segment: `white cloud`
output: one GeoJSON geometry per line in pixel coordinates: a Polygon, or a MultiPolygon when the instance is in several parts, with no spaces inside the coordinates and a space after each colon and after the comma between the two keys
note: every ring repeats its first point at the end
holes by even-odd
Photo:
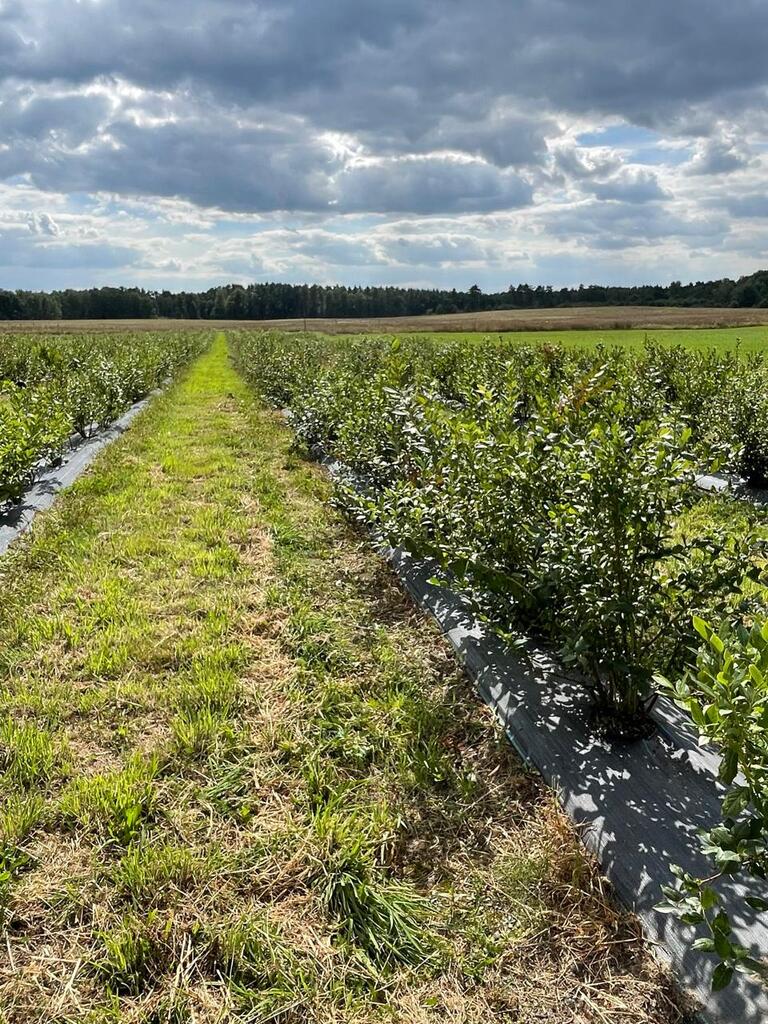
{"type": "Polygon", "coordinates": [[[28,215],[27,224],[31,233],[37,235],[45,235],[55,237],[60,233],[58,224],[50,214],[42,212],[40,213],[31,213],[28,215]]]}

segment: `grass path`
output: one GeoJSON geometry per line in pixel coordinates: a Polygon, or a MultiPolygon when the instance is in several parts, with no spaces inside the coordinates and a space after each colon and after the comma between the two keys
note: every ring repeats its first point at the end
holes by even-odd
{"type": "Polygon", "coordinates": [[[223,336],[35,527],[29,539],[0,562],[0,1014],[2,1022],[375,1022],[679,1022],[666,980],[644,952],[631,919],[616,912],[551,797],[518,764],[428,622],[415,612],[385,567],[329,508],[329,485],[316,467],[293,455],[285,426],[255,403],[229,361],[223,336]]]}

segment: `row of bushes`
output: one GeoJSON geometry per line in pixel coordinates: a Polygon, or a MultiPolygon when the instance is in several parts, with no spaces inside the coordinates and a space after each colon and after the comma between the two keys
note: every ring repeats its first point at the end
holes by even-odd
{"type": "Polygon", "coordinates": [[[421,556],[430,556],[489,618],[508,629],[523,626],[557,644],[563,659],[578,666],[595,697],[595,728],[627,737],[647,732],[647,709],[661,685],[688,711],[706,739],[720,743],[724,752],[722,778],[729,788],[722,824],[705,838],[705,850],[715,860],[715,877],[705,880],[684,876],[668,891],[665,908],[706,929],[698,947],[719,957],[714,986],[726,985],[735,969],[759,969],[735,941],[716,892],[716,878],[741,869],[763,877],[768,866],[765,838],[768,834],[768,632],[751,625],[764,616],[760,517],[735,532],[726,517],[694,514],[701,497],[694,485],[696,474],[711,466],[764,485],[768,464],[768,366],[763,359],[650,345],[636,352],[489,341],[481,346],[421,339],[342,341],[264,333],[236,337],[238,365],[270,404],[289,407],[298,439],[308,446],[318,445],[349,467],[354,478],[337,493],[347,513],[421,556]]]}
{"type": "Polygon", "coordinates": [[[164,382],[201,349],[204,339],[198,334],[136,333],[128,335],[99,335],[50,337],[7,335],[0,338],[0,503],[18,500],[39,466],[60,456],[74,432],[84,437],[118,418],[126,409],[164,382]]]}
{"type": "MultiPolygon", "coordinates": [[[[757,537],[749,530],[736,535],[718,522],[699,522],[695,531],[686,529],[684,512],[699,498],[692,482],[700,468],[714,465],[736,470],[744,464],[744,447],[730,434],[721,409],[740,410],[757,375],[768,371],[759,361],[650,346],[637,353],[504,343],[469,346],[454,342],[365,340],[350,343],[260,333],[238,337],[237,349],[243,369],[269,402],[290,406],[296,435],[308,445],[319,444],[345,464],[366,484],[342,489],[340,497],[349,513],[421,555],[431,555],[495,619],[508,626],[523,625],[557,643],[564,659],[582,668],[595,691],[600,714],[635,727],[653,693],[653,675],[679,671],[695,638],[692,614],[740,619],[750,610],[749,579],[757,576],[757,537]]],[[[727,424],[741,425],[735,413],[727,424]]]]}
{"type": "Polygon", "coordinates": [[[488,338],[481,344],[416,337],[399,340],[397,352],[391,351],[392,340],[385,337],[333,339],[319,335],[289,336],[274,331],[241,335],[237,345],[249,347],[248,365],[258,359],[256,386],[268,401],[276,405],[292,405],[314,379],[321,382],[338,367],[342,373],[356,373],[367,379],[389,380],[392,386],[436,395],[442,402],[453,402],[470,411],[481,408],[486,396],[513,398],[526,415],[539,401],[558,400],[561,390],[600,373],[613,384],[604,394],[609,402],[614,396],[614,385],[619,385],[635,419],[655,421],[665,418],[690,427],[705,457],[718,454],[723,467],[753,487],[768,487],[768,360],[760,354],[742,358],[737,351],[718,352],[715,348],[700,351],[648,342],[639,350],[602,346],[591,348],[550,344],[528,345],[508,339],[488,338]]]}

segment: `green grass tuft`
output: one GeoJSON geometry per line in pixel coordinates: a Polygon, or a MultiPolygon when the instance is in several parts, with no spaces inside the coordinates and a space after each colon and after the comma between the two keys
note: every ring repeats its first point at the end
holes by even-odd
{"type": "Polygon", "coordinates": [[[122,845],[127,845],[138,838],[153,819],[157,810],[157,790],[155,780],[159,770],[159,761],[155,758],[144,759],[136,756],[123,770],[103,775],[77,778],[71,782],[62,794],[59,804],[59,814],[64,825],[75,825],[122,845]]]}
{"type": "Polygon", "coordinates": [[[19,724],[8,717],[0,721],[0,766],[3,770],[5,783],[25,788],[43,785],[64,771],[66,767],[66,753],[63,744],[54,740],[50,733],[31,724],[19,724]]]}

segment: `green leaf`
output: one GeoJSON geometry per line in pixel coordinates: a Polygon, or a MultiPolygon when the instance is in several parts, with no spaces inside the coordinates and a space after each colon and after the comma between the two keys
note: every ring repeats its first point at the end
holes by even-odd
{"type": "Polygon", "coordinates": [[[732,929],[729,918],[723,911],[720,911],[712,921],[712,926],[713,932],[723,935],[729,935],[732,929]]]}
{"type": "Polygon", "coordinates": [[[724,816],[734,818],[739,816],[749,804],[750,792],[748,787],[736,786],[727,793],[722,802],[722,808],[724,816]]]}
{"type": "Polygon", "coordinates": [[[737,851],[725,850],[719,850],[715,856],[715,863],[718,868],[726,873],[734,873],[740,866],[742,862],[742,857],[737,851]]]}
{"type": "Polygon", "coordinates": [[[688,911],[680,915],[680,919],[684,924],[697,925],[704,921],[704,915],[697,911],[688,911]]]}
{"type": "Polygon", "coordinates": [[[704,640],[709,640],[712,631],[705,621],[694,614],[693,619],[693,625],[696,631],[701,635],[704,640]]]}
{"type": "Polygon", "coordinates": [[[760,687],[764,686],[764,676],[756,664],[752,663],[749,667],[749,674],[753,681],[760,687]]]}
{"type": "Polygon", "coordinates": [[[732,967],[724,963],[717,965],[713,973],[711,987],[713,991],[719,991],[727,987],[732,980],[734,971],[732,967]]]}
{"type": "Polygon", "coordinates": [[[700,901],[702,909],[706,911],[711,909],[719,903],[719,897],[716,891],[711,887],[707,886],[701,890],[700,901]]]}
{"type": "Polygon", "coordinates": [[[719,932],[714,934],[713,941],[715,950],[722,959],[730,959],[733,955],[733,948],[731,943],[725,935],[719,932]]]}
{"type": "Polygon", "coordinates": [[[697,938],[693,943],[693,949],[704,952],[715,952],[715,943],[713,939],[708,937],[697,938]]]}
{"type": "Polygon", "coordinates": [[[734,749],[728,749],[723,755],[720,766],[719,777],[725,784],[730,785],[737,774],[738,768],[738,752],[734,749]]]}
{"type": "Polygon", "coordinates": [[[702,708],[699,702],[693,699],[691,699],[688,705],[691,715],[695,723],[700,730],[705,731],[708,724],[702,708]]]}

